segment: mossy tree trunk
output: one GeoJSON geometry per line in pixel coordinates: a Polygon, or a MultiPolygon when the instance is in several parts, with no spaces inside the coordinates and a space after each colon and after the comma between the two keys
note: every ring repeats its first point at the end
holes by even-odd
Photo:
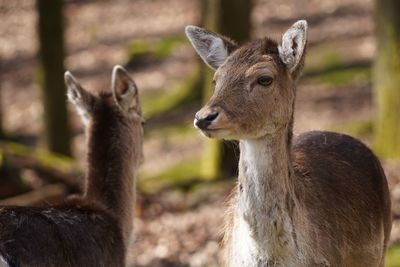
{"type": "MultiPolygon", "coordinates": [[[[250,36],[251,20],[250,18],[252,5],[251,0],[202,0],[202,18],[204,27],[227,36],[240,43],[247,41],[250,36]]],[[[203,160],[203,175],[209,179],[233,177],[237,175],[239,152],[237,142],[229,142],[211,139],[207,144],[203,160]]],[[[212,82],[213,72],[203,63],[205,78],[203,93],[204,101],[207,102],[212,94],[213,90],[212,82]]]]}
{"type": "Polygon", "coordinates": [[[64,50],[63,27],[63,0],[37,0],[38,23],[39,49],[39,57],[40,65],[38,75],[39,82],[42,89],[42,94],[44,110],[45,133],[47,146],[50,151],[66,155],[71,155],[70,142],[70,134],[67,117],[66,101],[63,74],[64,74],[64,50]]]}
{"type": "Polygon", "coordinates": [[[400,6],[400,1],[396,0],[376,0],[376,22],[377,54],[374,69],[374,83],[377,106],[378,106],[378,115],[376,123],[376,140],[375,147],[378,154],[383,157],[390,158],[400,158],[400,18],[399,14],[400,6]]]}
{"type": "Polygon", "coordinates": [[[3,125],[3,111],[2,106],[3,108],[2,99],[2,75],[0,72],[0,139],[3,139],[5,136],[3,125]]]}

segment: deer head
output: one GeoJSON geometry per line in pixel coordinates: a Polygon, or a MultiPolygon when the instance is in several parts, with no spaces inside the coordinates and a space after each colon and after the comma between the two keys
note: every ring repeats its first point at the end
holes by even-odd
{"type": "Polygon", "coordinates": [[[295,96],[295,83],[303,67],[307,35],[307,23],[303,20],[295,23],[284,33],[280,44],[268,38],[256,40],[242,46],[239,46],[229,39],[201,28],[193,26],[187,26],[185,30],[186,34],[196,51],[208,66],[215,70],[213,82],[215,86],[214,93],[208,102],[195,116],[194,124],[207,136],[228,139],[237,139],[258,138],[282,129],[291,123],[295,96]]]}
{"type": "MultiPolygon", "coordinates": [[[[103,132],[99,129],[110,132],[119,138],[126,137],[126,149],[134,147],[137,155],[133,158],[138,165],[142,159],[142,143],[143,131],[142,126],[143,120],[138,95],[138,90],[136,84],[129,76],[122,66],[115,66],[112,73],[111,92],[102,92],[95,95],[84,89],[68,70],[65,74],[65,82],[67,86],[67,95],[69,100],[76,108],[78,113],[87,127],[91,138],[96,140],[97,133],[103,132]],[[130,147],[129,142],[133,142],[130,147]]],[[[123,142],[120,140],[114,140],[114,142],[123,142]]]]}

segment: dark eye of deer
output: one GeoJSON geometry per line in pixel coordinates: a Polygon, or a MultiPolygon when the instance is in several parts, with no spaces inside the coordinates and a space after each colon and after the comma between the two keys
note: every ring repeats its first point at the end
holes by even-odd
{"type": "Polygon", "coordinates": [[[262,76],[257,79],[257,83],[262,86],[267,86],[271,85],[271,84],[273,80],[271,77],[267,76],[262,76]]]}

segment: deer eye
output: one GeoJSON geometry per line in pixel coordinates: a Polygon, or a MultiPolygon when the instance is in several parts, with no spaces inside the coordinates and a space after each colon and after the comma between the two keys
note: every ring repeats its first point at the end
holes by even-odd
{"type": "Polygon", "coordinates": [[[257,79],[257,83],[262,86],[267,86],[271,85],[272,81],[273,81],[272,77],[266,76],[262,76],[257,79]]]}

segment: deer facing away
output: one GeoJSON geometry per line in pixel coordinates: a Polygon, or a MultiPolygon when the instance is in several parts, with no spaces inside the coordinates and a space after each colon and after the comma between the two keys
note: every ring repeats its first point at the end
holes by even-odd
{"type": "Polygon", "coordinates": [[[68,98],[75,106],[86,124],[87,144],[87,169],[85,189],[83,196],[67,200],[64,205],[44,208],[28,207],[0,207],[0,266],[59,267],[100,267],[125,267],[125,254],[133,224],[133,208],[135,201],[135,181],[136,171],[142,159],[142,140],[143,136],[141,112],[138,100],[137,86],[122,67],[116,66],[113,70],[111,92],[105,92],[95,95],[83,89],[68,71],[65,75],[65,81],[68,88],[68,98]]]}
{"type": "Polygon", "coordinates": [[[379,161],[367,147],[354,138],[337,133],[318,131],[303,133],[292,141],[293,116],[296,91],[296,82],[303,68],[307,36],[307,21],[298,21],[284,33],[280,44],[268,38],[261,39],[239,46],[228,38],[195,26],[186,26],[186,33],[193,46],[205,63],[215,70],[214,80],[215,90],[209,101],[195,116],[195,124],[207,137],[239,140],[240,150],[238,185],[231,202],[225,233],[226,259],[229,266],[273,266],[296,267],[324,266],[347,267],[383,267],[385,253],[391,229],[391,211],[387,181],[379,161]]]}

